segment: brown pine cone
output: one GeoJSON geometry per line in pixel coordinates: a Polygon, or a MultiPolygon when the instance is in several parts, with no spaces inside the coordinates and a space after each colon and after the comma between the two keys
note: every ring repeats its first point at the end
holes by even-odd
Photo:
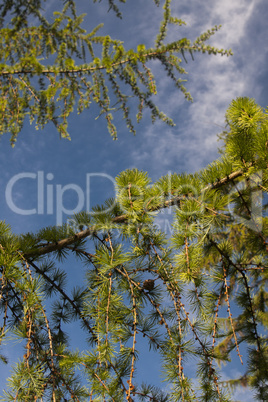
{"type": "Polygon", "coordinates": [[[150,291],[154,289],[154,280],[150,279],[148,279],[144,281],[143,284],[143,289],[150,291]]]}

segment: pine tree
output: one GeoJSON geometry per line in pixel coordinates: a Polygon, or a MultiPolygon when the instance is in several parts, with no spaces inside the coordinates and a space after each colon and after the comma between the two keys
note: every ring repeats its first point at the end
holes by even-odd
{"type": "MultiPolygon", "coordinates": [[[[221,136],[224,142],[220,158],[203,170],[194,174],[173,174],[162,177],[153,185],[146,172],[135,169],[122,172],[117,178],[117,197],[95,208],[94,215],[84,211],[73,217],[73,225],[44,228],[35,234],[14,235],[8,224],[0,221],[1,317],[1,342],[7,341],[10,334],[23,341],[25,352],[15,366],[7,388],[1,399],[5,401],[172,401],[233,401],[229,391],[239,383],[255,390],[256,400],[268,401],[267,296],[267,238],[268,226],[265,201],[268,179],[267,164],[268,124],[267,113],[250,98],[238,98],[232,102],[226,113],[227,130],[221,136]],[[140,346],[145,343],[153,351],[161,356],[162,368],[168,391],[137,381],[137,362],[140,346]],[[233,350],[244,363],[246,373],[240,378],[225,383],[221,378],[221,364],[230,361],[233,350]],[[69,289],[64,263],[74,256],[77,265],[83,263],[87,269],[85,279],[79,288],[69,289]],[[87,343],[87,351],[71,349],[68,328],[70,322],[79,322],[87,343]],[[155,220],[159,211],[166,208],[173,209],[173,234],[170,238],[156,226],[155,220]],[[184,364],[190,359],[196,363],[196,370],[190,374],[184,364]],[[241,356],[242,345],[247,346],[247,357],[241,356]]],[[[125,50],[121,41],[96,35],[97,29],[88,34],[80,28],[82,17],[76,15],[75,2],[65,0],[63,11],[57,14],[50,24],[41,13],[41,1],[31,0],[27,2],[5,0],[1,6],[1,132],[11,132],[11,144],[14,145],[26,115],[41,128],[51,120],[63,137],[67,136],[67,118],[75,106],[82,112],[93,101],[98,104],[113,137],[117,135],[112,120],[109,92],[116,98],[130,131],[135,131],[130,117],[129,96],[123,93],[124,84],[132,91],[137,102],[139,120],[145,107],[151,110],[153,121],[156,117],[173,124],[152,102],[151,97],[156,91],[156,82],[147,64],[151,59],[160,61],[177,87],[190,98],[177,74],[183,73],[178,55],[196,52],[225,53],[204,44],[215,30],[203,34],[192,44],[186,39],[164,45],[167,25],[184,23],[171,15],[170,1],[164,1],[164,15],[154,49],[146,49],[142,44],[135,50],[125,50]],[[101,58],[97,58],[96,45],[102,48],[101,58]],[[83,65],[77,63],[80,57],[86,61],[83,65]],[[10,23],[4,28],[5,17],[10,23]],[[50,64],[52,54],[57,58],[50,64]],[[32,25],[33,16],[38,25],[32,25]]],[[[115,0],[109,0],[109,7],[120,17],[120,11],[115,0]]],[[[2,363],[7,362],[2,348],[2,363]]]]}

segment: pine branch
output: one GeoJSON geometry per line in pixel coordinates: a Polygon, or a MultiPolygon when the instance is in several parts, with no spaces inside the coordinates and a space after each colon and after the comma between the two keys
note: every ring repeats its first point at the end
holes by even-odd
{"type": "MultiPolygon", "coordinates": [[[[148,60],[158,58],[161,60],[160,56],[171,51],[180,52],[182,49],[188,51],[192,50],[202,52],[203,47],[194,45],[189,46],[184,43],[180,46],[175,42],[169,46],[171,48],[166,48],[166,47],[162,50],[158,50],[146,52],[141,52],[136,55],[136,54],[132,57],[127,58],[113,63],[107,67],[107,65],[100,65],[98,64],[93,66],[89,63],[86,67],[72,68],[73,69],[65,68],[65,69],[54,67],[49,68],[42,67],[38,74],[53,74],[51,75],[60,74],[72,74],[87,73],[91,73],[95,71],[105,70],[116,69],[118,66],[137,61],[137,56],[148,60]]],[[[0,76],[8,76],[24,74],[27,75],[35,73],[35,70],[28,70],[22,69],[18,70],[14,70],[14,67],[10,67],[10,70],[4,70],[0,71],[0,76]]],[[[230,54],[227,52],[228,56],[230,54]]]]}
{"type": "Polygon", "coordinates": [[[91,327],[89,323],[81,312],[79,308],[72,299],[68,296],[66,292],[64,292],[60,286],[59,286],[44,272],[32,261],[28,260],[29,264],[35,269],[35,271],[43,277],[48,282],[62,295],[64,299],[68,301],[74,310],[85,325],[85,326],[89,331],[92,335],[94,340],[96,340],[96,335],[91,327]]]}
{"type": "MultiPolygon", "coordinates": [[[[24,256],[27,260],[45,255],[55,251],[63,249],[87,237],[94,235],[98,230],[97,224],[92,226],[73,235],[64,239],[60,240],[55,243],[49,244],[45,246],[40,245],[40,249],[35,249],[32,251],[25,253],[24,256]]],[[[238,170],[221,179],[214,183],[203,188],[202,191],[203,192],[209,189],[216,189],[221,187],[232,181],[237,178],[243,175],[243,170],[238,170]]],[[[149,212],[154,212],[160,210],[164,208],[168,208],[172,206],[179,206],[182,199],[186,198],[186,196],[181,196],[179,195],[165,201],[162,205],[154,208],[149,208],[149,212]]],[[[126,223],[128,220],[128,214],[122,214],[111,219],[111,223],[117,224],[126,223]]]]}
{"type": "Polygon", "coordinates": [[[261,353],[261,350],[260,337],[258,333],[256,319],[255,314],[252,303],[252,299],[250,293],[248,281],[245,273],[243,269],[238,266],[238,264],[235,264],[227,253],[220,249],[219,245],[214,241],[210,239],[211,244],[215,247],[222,257],[227,261],[229,265],[233,266],[241,275],[245,283],[245,287],[247,292],[248,300],[250,307],[250,313],[252,318],[254,330],[255,340],[257,344],[257,351],[261,353]]]}

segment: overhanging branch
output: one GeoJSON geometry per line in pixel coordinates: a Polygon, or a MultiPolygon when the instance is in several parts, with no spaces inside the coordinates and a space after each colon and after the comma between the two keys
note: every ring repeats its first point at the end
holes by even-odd
{"type": "MultiPolygon", "coordinates": [[[[26,259],[38,257],[64,248],[94,234],[98,229],[97,225],[93,225],[69,237],[33,250],[32,252],[25,253],[24,256],[26,259]]],[[[243,170],[238,170],[212,184],[205,187],[201,192],[211,189],[215,189],[220,187],[243,175],[243,170]]],[[[161,206],[153,207],[147,212],[152,212],[156,211],[176,205],[177,207],[182,199],[183,198],[179,195],[165,201],[161,206]]],[[[115,217],[111,219],[111,223],[126,223],[128,220],[128,214],[122,214],[122,215],[115,217]]],[[[186,195],[182,196],[185,200],[186,195]]]]}

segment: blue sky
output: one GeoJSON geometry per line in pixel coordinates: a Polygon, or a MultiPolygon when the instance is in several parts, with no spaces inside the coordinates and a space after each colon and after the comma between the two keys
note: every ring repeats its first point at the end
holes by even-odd
{"type": "MultiPolygon", "coordinates": [[[[201,33],[219,23],[223,27],[208,43],[223,48],[232,48],[234,54],[231,58],[196,54],[194,62],[187,56],[188,63],[184,66],[189,73],[186,85],[195,100],[189,104],[155,65],[155,71],[158,82],[157,102],[161,109],[174,119],[177,127],[171,128],[160,122],[152,125],[147,114],[137,128],[137,133],[135,137],[127,131],[125,124],[117,119],[118,141],[113,141],[107,132],[105,121],[100,118],[96,120],[98,112],[94,106],[78,117],[75,112],[69,121],[70,141],[61,139],[52,124],[45,127],[43,131],[35,131],[34,126],[26,123],[13,150],[9,143],[9,134],[4,135],[0,141],[0,189],[0,218],[10,224],[14,232],[33,232],[45,225],[55,225],[59,219],[66,220],[69,214],[57,213],[57,201],[61,195],[65,209],[74,210],[83,196],[65,186],[80,188],[86,199],[86,188],[90,189],[88,200],[90,206],[103,201],[114,194],[113,180],[123,170],[133,167],[147,171],[153,180],[170,172],[193,172],[204,167],[218,157],[217,149],[220,145],[217,136],[225,127],[224,114],[231,100],[239,96],[253,97],[263,107],[268,106],[268,44],[268,13],[267,0],[173,0],[172,8],[176,16],[186,21],[187,26],[171,28],[167,40],[176,40],[186,36],[193,40],[201,33]],[[39,188],[39,211],[44,205],[44,213],[23,215],[13,212],[5,192],[11,186],[10,182],[17,174],[31,174],[14,183],[12,190],[12,200],[17,207],[23,209],[38,209],[37,178],[43,177],[44,198],[40,199],[39,188]],[[49,191],[54,194],[51,199],[49,212],[46,198],[49,191]]],[[[152,47],[162,15],[162,9],[154,6],[153,0],[129,0],[122,6],[123,20],[118,20],[112,12],[107,13],[107,5],[105,1],[93,5],[91,0],[79,0],[79,11],[88,13],[84,25],[89,30],[102,21],[105,25],[101,32],[108,33],[113,37],[125,40],[125,46],[136,48],[138,43],[143,43],[152,47]]],[[[241,390],[237,398],[247,402],[254,400],[250,394],[241,390]]],[[[48,0],[45,8],[48,14],[56,10],[56,1],[48,0]]],[[[6,351],[12,357],[12,349],[6,351]]]]}

